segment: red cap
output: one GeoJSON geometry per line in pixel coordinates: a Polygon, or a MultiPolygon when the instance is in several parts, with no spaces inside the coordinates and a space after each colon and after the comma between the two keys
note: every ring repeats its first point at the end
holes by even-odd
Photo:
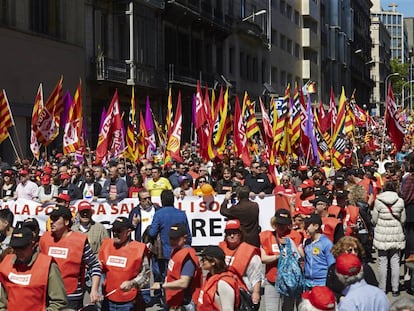
{"type": "Polygon", "coordinates": [[[92,210],[92,204],[87,201],[81,201],[80,203],[79,201],[78,208],[78,212],[80,212],[86,210],[92,210]]]}
{"type": "Polygon", "coordinates": [[[62,153],[57,153],[56,155],[56,159],[57,157],[58,159],[64,156],[63,155],[62,153]]]}
{"type": "Polygon", "coordinates": [[[345,253],[343,254],[342,254],[336,258],[336,271],[340,274],[347,276],[353,276],[358,274],[361,270],[361,262],[359,258],[354,254],[349,254],[345,253]]]}
{"type": "Polygon", "coordinates": [[[308,166],[306,165],[303,165],[299,166],[298,170],[301,171],[307,171],[308,170],[308,166]]]}
{"type": "Polygon", "coordinates": [[[60,193],[57,197],[54,197],[54,198],[62,200],[66,202],[70,202],[70,196],[68,194],[64,193],[60,193]]]}
{"type": "Polygon", "coordinates": [[[62,173],[60,176],[60,180],[70,179],[70,176],[66,173],[62,173]]]}
{"type": "Polygon", "coordinates": [[[315,185],[314,181],[310,179],[305,179],[307,180],[304,180],[300,187],[301,187],[301,189],[309,188],[313,188],[315,185]]]}
{"type": "Polygon", "coordinates": [[[24,176],[28,175],[28,171],[25,169],[23,169],[19,171],[19,175],[24,176]]]}
{"type": "Polygon", "coordinates": [[[43,172],[48,175],[51,175],[52,173],[52,168],[49,166],[47,166],[43,168],[43,172]]]}
{"type": "Polygon", "coordinates": [[[294,213],[295,215],[299,214],[304,215],[310,215],[314,213],[315,213],[315,207],[311,206],[300,206],[295,208],[294,213]]]}
{"type": "Polygon", "coordinates": [[[373,162],[369,159],[367,159],[363,165],[365,167],[369,167],[373,165],[373,162]]]}
{"type": "Polygon", "coordinates": [[[303,299],[308,299],[312,306],[320,310],[334,310],[335,308],[336,302],[335,297],[333,293],[328,287],[324,286],[316,286],[311,289],[311,290],[306,292],[302,294],[303,299]]]}
{"type": "Polygon", "coordinates": [[[50,184],[50,180],[51,180],[49,175],[43,175],[41,179],[41,184],[44,185],[48,185],[50,184]]]}
{"type": "Polygon", "coordinates": [[[240,221],[237,219],[231,219],[233,220],[228,220],[226,224],[225,230],[240,230],[240,221]]]}
{"type": "Polygon", "coordinates": [[[13,176],[13,171],[11,170],[6,170],[3,174],[6,176],[13,176]]]}

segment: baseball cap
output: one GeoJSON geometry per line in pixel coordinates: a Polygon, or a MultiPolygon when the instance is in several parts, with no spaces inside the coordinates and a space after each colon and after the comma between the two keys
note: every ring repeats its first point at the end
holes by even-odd
{"type": "Polygon", "coordinates": [[[169,234],[168,234],[170,238],[178,238],[183,236],[187,234],[187,229],[185,224],[183,223],[179,223],[172,225],[170,228],[169,234]]]}
{"type": "Polygon", "coordinates": [[[334,192],[334,194],[336,197],[337,198],[341,199],[341,198],[343,199],[348,198],[348,191],[346,190],[338,190],[334,192]]]}
{"type": "Polygon", "coordinates": [[[86,201],[82,201],[78,203],[78,212],[80,212],[86,210],[92,210],[92,206],[90,202],[86,201]]]}
{"type": "Polygon", "coordinates": [[[361,270],[361,262],[359,258],[354,254],[351,254],[346,253],[339,255],[336,259],[336,271],[340,274],[347,276],[353,276],[358,274],[361,270]]]}
{"type": "Polygon", "coordinates": [[[306,179],[306,181],[305,179],[301,185],[300,184],[301,189],[309,188],[313,188],[315,185],[314,181],[310,179],[306,179]]]}
{"type": "Polygon", "coordinates": [[[323,202],[329,205],[330,204],[330,200],[327,197],[323,195],[318,195],[320,196],[314,197],[316,198],[312,200],[312,202],[315,206],[318,202],[323,202]]]}
{"type": "Polygon", "coordinates": [[[132,230],[133,226],[129,219],[125,217],[117,217],[112,224],[112,230],[114,231],[123,229],[128,228],[126,229],[131,228],[132,230]]]}
{"type": "Polygon", "coordinates": [[[343,175],[335,175],[334,179],[334,183],[337,184],[343,184],[345,183],[345,179],[343,175]]]}
{"type": "Polygon", "coordinates": [[[220,259],[224,261],[225,259],[225,255],[222,249],[221,248],[217,246],[210,245],[205,248],[205,249],[201,251],[200,256],[205,257],[210,257],[220,259]]]}
{"type": "Polygon", "coordinates": [[[8,176],[13,176],[13,171],[9,169],[5,171],[4,171],[3,175],[8,176]]]}
{"type": "Polygon", "coordinates": [[[58,200],[62,200],[66,202],[70,202],[71,200],[69,194],[63,193],[58,194],[60,195],[53,197],[58,200]]]}
{"type": "Polygon", "coordinates": [[[305,225],[307,226],[311,224],[318,224],[321,228],[322,224],[322,220],[319,214],[313,213],[314,214],[307,215],[304,219],[305,225]]]}
{"type": "Polygon", "coordinates": [[[276,211],[275,216],[276,220],[276,224],[288,225],[292,224],[291,216],[289,211],[285,209],[280,209],[276,211]]]}
{"type": "Polygon", "coordinates": [[[183,175],[182,175],[178,177],[178,183],[181,184],[185,181],[189,181],[189,178],[187,176],[183,175]]]}
{"type": "Polygon", "coordinates": [[[328,194],[329,193],[329,189],[325,186],[322,185],[314,188],[314,192],[315,196],[319,196],[328,194]]]}
{"type": "Polygon", "coordinates": [[[15,228],[12,233],[10,241],[9,246],[13,248],[22,248],[28,246],[30,243],[34,238],[32,230],[26,227],[23,227],[19,228],[15,228]]]}
{"type": "Polygon", "coordinates": [[[24,220],[22,224],[22,227],[28,228],[33,232],[38,233],[40,231],[40,227],[38,222],[35,218],[31,217],[29,217],[24,220]]]}
{"type": "Polygon", "coordinates": [[[328,287],[324,286],[315,286],[310,290],[308,291],[303,293],[302,296],[304,299],[308,299],[312,306],[318,309],[318,310],[322,310],[326,311],[335,309],[336,302],[335,297],[332,291],[328,287]]]}
{"type": "Polygon", "coordinates": [[[50,180],[51,180],[49,175],[43,175],[41,179],[41,184],[44,185],[48,185],[50,184],[50,180]]]}
{"type": "Polygon", "coordinates": [[[60,180],[70,179],[70,176],[66,173],[62,173],[60,176],[60,180]]]}
{"type": "Polygon", "coordinates": [[[61,206],[55,206],[52,211],[52,212],[49,213],[49,217],[53,218],[57,218],[62,217],[65,219],[70,220],[72,217],[71,211],[67,207],[61,206]]]}
{"type": "Polygon", "coordinates": [[[233,220],[228,220],[225,227],[225,231],[228,230],[240,230],[240,221],[237,219],[231,219],[233,220]]]}
{"type": "Polygon", "coordinates": [[[23,169],[19,171],[19,174],[20,176],[24,176],[28,175],[28,171],[25,169],[23,169]]]}
{"type": "Polygon", "coordinates": [[[300,171],[307,171],[308,170],[308,166],[306,165],[300,165],[298,169],[300,171]]]}

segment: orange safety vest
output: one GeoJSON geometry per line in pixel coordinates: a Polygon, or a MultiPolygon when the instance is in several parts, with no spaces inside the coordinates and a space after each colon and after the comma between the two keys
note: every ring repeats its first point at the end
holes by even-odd
{"type": "Polygon", "coordinates": [[[143,243],[135,241],[131,241],[125,246],[118,248],[115,247],[112,239],[108,238],[103,241],[103,242],[99,252],[99,261],[101,262],[102,270],[107,274],[103,286],[103,293],[107,294],[115,289],[119,289],[109,296],[111,301],[118,302],[126,302],[133,301],[137,294],[137,289],[133,288],[129,291],[126,292],[119,290],[120,285],[126,280],[130,280],[137,276],[141,269],[143,258],[144,256],[148,256],[147,246],[143,243]]]}
{"type": "Polygon", "coordinates": [[[79,232],[70,231],[72,232],[65,237],[61,238],[59,241],[55,242],[50,232],[45,232],[43,236],[40,239],[40,251],[45,254],[54,258],[61,272],[62,278],[68,295],[74,293],[78,284],[78,280],[81,275],[82,280],[84,280],[84,264],[82,264],[82,259],[84,247],[87,239],[87,235],[79,232]]]}
{"type": "Polygon", "coordinates": [[[346,213],[344,221],[344,223],[346,226],[346,228],[345,235],[348,236],[354,235],[354,233],[350,225],[356,225],[359,215],[359,208],[356,206],[351,205],[347,205],[345,208],[346,213]]]}
{"type": "Polygon", "coordinates": [[[46,301],[50,266],[53,259],[46,255],[39,253],[35,261],[32,266],[25,266],[23,270],[19,265],[14,264],[15,258],[15,254],[10,254],[5,257],[0,266],[0,281],[2,285],[7,293],[7,310],[19,310],[42,311],[46,310],[46,301]]]}
{"type": "MultiPolygon", "coordinates": [[[[177,280],[181,278],[181,272],[183,265],[187,259],[191,260],[195,266],[195,274],[190,284],[190,293],[193,294],[196,288],[199,288],[201,283],[201,270],[199,266],[199,262],[198,258],[194,249],[190,247],[185,247],[177,250],[174,250],[168,263],[168,267],[166,279],[166,282],[171,282],[177,280]]],[[[165,288],[166,302],[169,307],[179,307],[183,305],[185,289],[181,289],[175,290],[165,288]]]]}
{"type": "Polygon", "coordinates": [[[327,236],[331,241],[333,244],[334,238],[335,228],[340,222],[337,218],[331,217],[322,217],[322,222],[323,226],[322,228],[323,234],[327,236]]]}
{"type": "Polygon", "coordinates": [[[328,214],[334,216],[332,217],[338,218],[339,214],[340,214],[342,209],[340,209],[342,208],[336,205],[330,205],[328,208],[328,214]]]}
{"type": "MultiPolygon", "coordinates": [[[[218,274],[216,274],[208,278],[204,284],[201,290],[197,300],[197,308],[196,306],[197,311],[209,311],[213,310],[216,311],[220,311],[220,309],[215,302],[215,296],[217,291],[218,281],[222,280],[229,284],[235,291],[235,307],[239,305],[240,298],[240,294],[238,288],[238,283],[235,276],[230,272],[228,271],[218,274]]],[[[235,310],[238,308],[234,308],[235,310]]]]}
{"type": "MultiPolygon", "coordinates": [[[[277,255],[280,253],[278,244],[277,243],[275,235],[275,231],[266,230],[260,233],[260,239],[261,245],[263,249],[267,255],[277,255]]],[[[277,261],[272,263],[266,264],[265,268],[265,272],[266,278],[270,283],[275,283],[276,279],[277,269],[277,261]]],[[[294,230],[290,230],[289,234],[284,236],[288,237],[293,240],[297,247],[301,244],[302,240],[301,234],[294,230]]]]}
{"type": "Polygon", "coordinates": [[[260,256],[260,252],[259,248],[253,246],[243,241],[235,250],[228,249],[226,241],[219,242],[219,247],[223,250],[226,256],[226,263],[228,267],[229,271],[235,273],[241,280],[245,273],[252,257],[256,255],[260,256]]]}

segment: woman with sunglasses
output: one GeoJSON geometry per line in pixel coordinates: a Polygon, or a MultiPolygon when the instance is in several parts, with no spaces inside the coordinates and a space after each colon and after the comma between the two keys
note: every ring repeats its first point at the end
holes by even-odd
{"type": "Polygon", "coordinates": [[[235,275],[227,270],[227,266],[225,262],[225,255],[222,249],[217,246],[212,246],[210,245],[201,252],[200,264],[202,269],[208,272],[207,277],[200,291],[197,301],[197,311],[209,311],[213,310],[228,311],[236,310],[236,306],[238,306],[240,298],[238,281],[235,275]]]}
{"type": "MultiPolygon", "coordinates": [[[[362,263],[364,274],[364,278],[367,283],[374,286],[378,286],[378,282],[375,276],[374,272],[365,259],[365,252],[364,248],[356,237],[350,236],[344,236],[332,247],[331,252],[336,259],[340,255],[346,253],[350,254],[354,254],[359,257],[362,263]]],[[[336,264],[334,264],[329,267],[326,282],[326,286],[330,288],[334,293],[338,303],[342,295],[342,291],[346,288],[339,280],[335,272],[336,264]]]]}

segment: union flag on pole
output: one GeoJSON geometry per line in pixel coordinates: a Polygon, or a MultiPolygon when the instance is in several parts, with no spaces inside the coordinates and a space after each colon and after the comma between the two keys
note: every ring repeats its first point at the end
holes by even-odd
{"type": "Polygon", "coordinates": [[[7,137],[8,139],[9,135],[8,129],[13,126],[14,126],[14,122],[11,111],[10,107],[5,90],[1,90],[3,91],[0,94],[0,145],[7,137]]]}
{"type": "Polygon", "coordinates": [[[124,137],[122,127],[122,122],[120,110],[117,90],[116,89],[113,98],[107,112],[106,116],[102,125],[101,131],[98,138],[98,142],[96,150],[96,159],[98,163],[105,159],[115,158],[122,154],[124,145],[124,137]]]}
{"type": "Polygon", "coordinates": [[[138,159],[138,153],[136,137],[137,137],[137,130],[135,112],[135,104],[134,87],[132,87],[131,106],[129,116],[129,124],[128,124],[126,137],[127,149],[126,154],[129,159],[134,163],[136,163],[138,159]]]}
{"type": "Polygon", "coordinates": [[[64,134],[63,139],[63,148],[64,154],[68,154],[73,153],[77,151],[83,151],[84,147],[83,130],[83,123],[82,100],[82,84],[80,79],[78,87],[76,91],[69,111],[68,118],[65,124],[64,134]]]}
{"type": "Polygon", "coordinates": [[[181,92],[179,92],[178,96],[177,105],[174,122],[172,127],[171,134],[168,139],[167,149],[166,147],[167,152],[171,158],[172,159],[179,162],[182,162],[183,160],[180,153],[181,140],[182,124],[182,109],[181,96],[181,92]]]}
{"type": "Polygon", "coordinates": [[[385,121],[386,130],[392,141],[395,145],[397,150],[400,151],[404,143],[404,127],[399,123],[397,115],[397,109],[393,93],[391,82],[389,82],[388,87],[388,95],[386,100],[385,121]]]}

